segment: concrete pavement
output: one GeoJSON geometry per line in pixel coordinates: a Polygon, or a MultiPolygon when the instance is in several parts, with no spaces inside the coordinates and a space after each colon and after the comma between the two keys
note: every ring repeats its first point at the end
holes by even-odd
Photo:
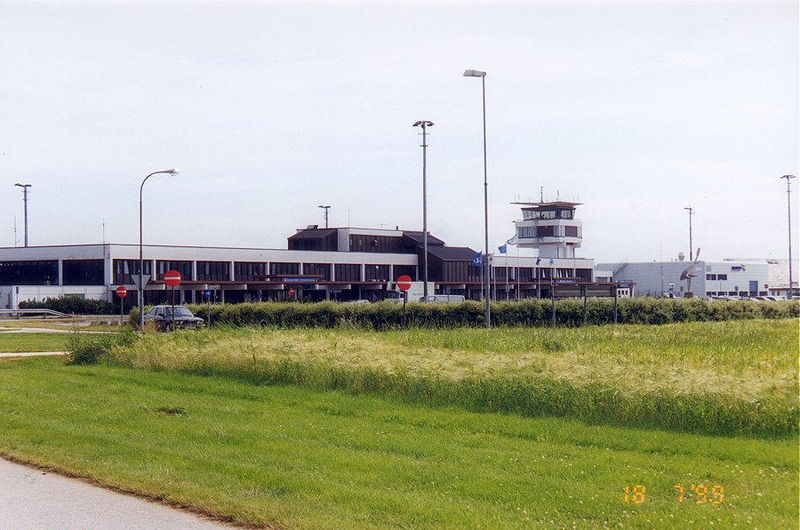
{"type": "Polygon", "coordinates": [[[17,530],[58,529],[62,530],[109,529],[141,530],[166,529],[207,530],[229,529],[232,527],[207,520],[197,515],[180,511],[135,497],[118,493],[54,474],[31,468],[0,459],[0,526],[5,530],[17,530]]]}
{"type": "Polygon", "coordinates": [[[45,352],[0,352],[0,358],[8,357],[11,358],[23,357],[46,356],[52,356],[65,355],[69,352],[63,351],[47,351],[45,352]]]}

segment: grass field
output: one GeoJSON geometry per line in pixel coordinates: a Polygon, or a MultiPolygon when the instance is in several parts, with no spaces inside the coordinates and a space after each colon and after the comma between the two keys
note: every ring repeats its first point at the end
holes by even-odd
{"type": "Polygon", "coordinates": [[[113,350],[113,360],[123,365],[189,373],[227,375],[261,383],[295,383],[317,388],[334,388],[396,396],[420,403],[461,405],[471,410],[516,412],[527,415],[571,416],[594,422],[662,427],[694,432],[774,435],[797,433],[797,390],[798,328],[796,319],[690,323],[655,326],[635,325],[545,329],[540,328],[413,330],[378,332],[349,329],[213,329],[167,335],[150,334],[129,346],[113,350]]]}
{"type": "Polygon", "coordinates": [[[475,414],[459,408],[430,408],[389,399],[296,387],[248,385],[228,378],[195,376],[106,366],[66,366],[62,360],[37,358],[0,363],[0,454],[87,478],[96,482],[198,510],[240,523],[290,528],[464,528],[581,527],[684,528],[700,527],[797,528],[798,493],[796,440],[718,437],[609,426],[588,426],[577,421],[555,418],[525,418],[508,414],[475,414]],[[724,486],[724,498],[695,496],[679,502],[674,485],[724,486]],[[624,503],[624,487],[646,486],[644,504],[624,503]]]}
{"type": "Polygon", "coordinates": [[[26,352],[49,351],[61,351],[65,350],[69,333],[30,333],[8,332],[0,332],[0,352],[26,352]]]}

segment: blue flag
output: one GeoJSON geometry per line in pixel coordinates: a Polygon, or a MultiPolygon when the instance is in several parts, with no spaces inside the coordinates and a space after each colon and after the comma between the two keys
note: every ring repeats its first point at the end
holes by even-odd
{"type": "Polygon", "coordinates": [[[554,266],[554,259],[551,257],[549,261],[549,264],[551,267],[554,266]]]}
{"type": "Polygon", "coordinates": [[[541,258],[537,256],[536,265],[538,266],[540,264],[541,260],[541,258]]]}
{"type": "Polygon", "coordinates": [[[507,252],[507,244],[505,244],[500,246],[499,245],[498,249],[501,254],[506,254],[507,252]]]}
{"type": "Polygon", "coordinates": [[[482,252],[479,252],[473,257],[472,262],[472,266],[477,267],[481,267],[482,265],[482,252]]]}

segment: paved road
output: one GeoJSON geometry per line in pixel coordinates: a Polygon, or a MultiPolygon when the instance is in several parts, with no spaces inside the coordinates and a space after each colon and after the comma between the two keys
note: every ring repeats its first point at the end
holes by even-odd
{"type": "Polygon", "coordinates": [[[65,355],[69,352],[63,351],[49,351],[45,352],[0,352],[0,358],[5,357],[9,357],[13,358],[22,357],[47,356],[52,356],[65,355]]]}
{"type": "Polygon", "coordinates": [[[71,529],[123,529],[127,530],[176,529],[197,530],[230,529],[231,527],[212,522],[195,515],[179,511],[134,497],[121,494],[86,484],[76,480],[30,468],[0,459],[0,525],[4,530],[71,529]]]}
{"type": "Polygon", "coordinates": [[[103,334],[116,333],[113,331],[105,331],[83,330],[79,328],[74,329],[62,328],[58,329],[50,328],[24,327],[10,327],[0,326],[1,333],[62,333],[60,334],[68,333],[72,333],[76,331],[82,334],[103,334]]]}

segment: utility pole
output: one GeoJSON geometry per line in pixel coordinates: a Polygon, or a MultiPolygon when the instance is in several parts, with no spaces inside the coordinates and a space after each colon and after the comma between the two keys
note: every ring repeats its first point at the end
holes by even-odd
{"type": "Polygon", "coordinates": [[[319,205],[318,207],[325,210],[324,211],[325,225],[326,230],[329,226],[328,219],[329,221],[329,209],[332,207],[329,205],[319,205]]]}
{"type": "Polygon", "coordinates": [[[692,217],[694,213],[694,209],[691,207],[685,207],[684,209],[688,211],[689,217],[689,242],[690,249],[689,257],[691,263],[693,260],[693,253],[692,230],[692,217]]]}
{"type": "Polygon", "coordinates": [[[31,186],[30,184],[26,184],[16,183],[14,186],[23,188],[24,204],[24,246],[28,248],[28,191],[31,186]]]}
{"type": "Polygon", "coordinates": [[[423,258],[423,297],[426,302],[428,301],[428,241],[427,218],[426,180],[426,172],[427,132],[427,128],[433,126],[433,122],[426,120],[414,122],[413,127],[421,127],[422,131],[423,167],[423,258]]]}
{"type": "Polygon", "coordinates": [[[786,179],[787,187],[787,203],[788,225],[789,251],[789,259],[788,263],[789,267],[789,289],[786,297],[791,300],[793,287],[792,278],[792,248],[791,225],[791,179],[796,178],[794,175],[785,175],[780,178],[786,179]]]}

